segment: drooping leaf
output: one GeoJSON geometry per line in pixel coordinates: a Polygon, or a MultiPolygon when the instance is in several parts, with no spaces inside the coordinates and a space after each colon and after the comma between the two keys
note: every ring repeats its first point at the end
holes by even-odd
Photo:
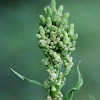
{"type": "MultiPolygon", "coordinates": [[[[80,89],[80,88],[83,84],[83,79],[81,74],[79,70],[79,62],[77,66],[78,77],[78,81],[76,85],[70,90],[68,91],[66,95],[66,99],[64,100],[72,100],[73,96],[73,91],[76,91],[80,89]]],[[[74,69],[73,68],[73,70],[74,70],[74,69]]],[[[72,74],[72,71],[71,72],[72,74]]]]}
{"type": "Polygon", "coordinates": [[[42,84],[35,80],[31,80],[23,76],[15,71],[11,68],[10,68],[13,73],[17,75],[17,76],[23,80],[26,80],[39,86],[43,88],[45,87],[42,85],[42,84]]]}

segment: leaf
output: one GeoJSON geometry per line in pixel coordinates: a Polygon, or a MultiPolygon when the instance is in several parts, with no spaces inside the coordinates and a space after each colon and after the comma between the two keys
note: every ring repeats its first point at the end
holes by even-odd
{"type": "MultiPolygon", "coordinates": [[[[71,70],[66,77],[66,81],[68,79],[71,74],[77,67],[77,65],[72,69],[71,70]]],[[[79,63],[80,63],[80,62],[79,61],[79,63]]]]}
{"type": "Polygon", "coordinates": [[[40,86],[40,87],[44,88],[44,86],[42,84],[35,80],[31,80],[21,75],[15,71],[11,68],[10,68],[13,73],[17,75],[17,76],[23,80],[26,80],[30,82],[40,86]]]}
{"type": "MultiPolygon", "coordinates": [[[[75,88],[73,88],[67,92],[66,97],[66,99],[64,100],[72,100],[73,96],[73,91],[76,91],[80,89],[80,88],[83,84],[83,79],[81,74],[79,70],[79,62],[77,66],[78,77],[78,81],[76,85],[73,87],[75,88]]],[[[74,71],[69,72],[72,73],[74,71]]],[[[74,69],[73,68],[73,70],[74,70],[74,69]]]]}

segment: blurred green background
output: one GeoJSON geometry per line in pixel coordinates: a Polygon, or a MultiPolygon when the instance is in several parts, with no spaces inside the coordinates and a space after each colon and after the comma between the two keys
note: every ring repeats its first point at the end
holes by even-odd
{"type": "MultiPolygon", "coordinates": [[[[44,90],[37,86],[27,82],[23,81],[11,72],[9,68],[11,67],[18,72],[27,77],[31,79],[34,79],[39,81],[42,83],[48,76],[48,75],[46,71],[46,67],[42,64],[41,60],[42,58],[42,53],[40,49],[38,47],[38,42],[35,36],[37,32],[39,26],[38,21],[39,23],[39,18],[37,17],[41,14],[44,14],[43,9],[46,6],[50,4],[50,0],[0,0],[0,100],[41,100],[45,95],[46,97],[46,93],[44,90]]],[[[76,92],[74,92],[74,96],[73,100],[92,100],[89,96],[89,95],[93,96],[96,100],[99,100],[100,96],[100,0],[56,0],[57,2],[57,7],[61,4],[65,5],[64,6],[64,12],[70,12],[70,14],[69,23],[73,22],[75,25],[75,32],[79,33],[79,37],[77,40],[76,50],[72,53],[74,63],[74,67],[77,63],[77,62],[81,60],[82,62],[80,65],[80,70],[83,76],[84,80],[84,84],[80,90],[76,92]]],[[[68,90],[69,89],[73,87],[77,81],[77,73],[75,70],[68,80],[67,83],[61,91],[65,94],[68,90]]]]}

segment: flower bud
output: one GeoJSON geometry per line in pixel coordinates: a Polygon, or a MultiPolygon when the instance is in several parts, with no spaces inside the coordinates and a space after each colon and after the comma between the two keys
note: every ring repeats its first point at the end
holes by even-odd
{"type": "Polygon", "coordinates": [[[51,42],[49,38],[47,41],[47,44],[51,44],[49,43],[51,42]]]}
{"type": "Polygon", "coordinates": [[[53,50],[49,50],[49,53],[53,54],[53,50]]]}
{"type": "Polygon", "coordinates": [[[50,30],[55,32],[59,29],[58,28],[57,26],[51,25],[50,30]]]}
{"type": "Polygon", "coordinates": [[[56,61],[55,66],[56,67],[54,68],[59,69],[60,65],[59,67],[59,63],[58,65],[56,61]]]}
{"type": "Polygon", "coordinates": [[[42,59],[42,61],[46,66],[49,65],[48,59],[42,59]]]}
{"type": "Polygon", "coordinates": [[[60,15],[57,19],[56,24],[58,26],[58,28],[61,23],[61,19],[60,15]]]}
{"type": "Polygon", "coordinates": [[[62,100],[63,96],[61,92],[60,91],[55,95],[55,99],[53,100],[62,100]]]}
{"type": "Polygon", "coordinates": [[[72,47],[72,42],[69,42],[69,47],[72,47]]]}
{"type": "Polygon", "coordinates": [[[51,96],[49,96],[48,95],[47,100],[52,100],[51,96]]]}
{"type": "MultiPolygon", "coordinates": [[[[49,49],[49,45],[46,45],[46,49],[48,50],[49,49]]],[[[46,52],[45,51],[45,53],[46,53],[46,52]]]]}
{"type": "Polygon", "coordinates": [[[57,10],[55,8],[52,13],[52,22],[56,22],[57,18],[57,10]]]}
{"type": "Polygon", "coordinates": [[[55,58],[58,56],[56,52],[53,52],[54,59],[55,58]]]}
{"type": "Polygon", "coordinates": [[[55,49],[57,47],[54,46],[51,48],[55,49]]]}
{"type": "Polygon", "coordinates": [[[55,41],[56,40],[56,36],[55,32],[51,31],[50,35],[50,39],[51,41],[55,41]]]}
{"type": "Polygon", "coordinates": [[[51,0],[51,5],[52,9],[56,9],[56,1],[55,0],[51,0]]]}
{"type": "Polygon", "coordinates": [[[64,60],[62,61],[65,63],[68,61],[64,60]]]}
{"type": "Polygon", "coordinates": [[[68,34],[69,36],[73,36],[74,34],[74,24],[72,23],[71,22],[68,34]]]}
{"type": "Polygon", "coordinates": [[[41,35],[40,34],[36,34],[37,39],[41,39],[41,35]]]}
{"type": "MultiPolygon", "coordinates": [[[[50,46],[48,47],[51,49],[54,47],[50,46]]],[[[50,52],[50,54],[51,54],[51,53],[50,52]]]]}
{"type": "Polygon", "coordinates": [[[68,48],[66,46],[64,49],[65,52],[68,52],[68,48]]]}
{"type": "Polygon", "coordinates": [[[47,16],[47,7],[44,7],[44,11],[46,16],[47,16]]]}
{"type": "Polygon", "coordinates": [[[72,36],[72,40],[76,40],[78,38],[78,34],[77,33],[72,36]]]}
{"type": "Polygon", "coordinates": [[[50,28],[52,24],[51,18],[49,17],[47,17],[47,28],[50,28]]]}
{"type": "Polygon", "coordinates": [[[69,12],[66,13],[65,12],[63,18],[68,19],[69,17],[69,12]]]}
{"type": "Polygon", "coordinates": [[[62,23],[61,24],[64,29],[62,30],[66,30],[67,26],[68,27],[67,23],[68,25],[68,19],[64,19],[64,17],[61,21],[62,23]]]}
{"type": "Polygon", "coordinates": [[[54,45],[57,45],[57,41],[54,41],[54,45]]]}
{"type": "Polygon", "coordinates": [[[45,47],[47,45],[47,41],[42,39],[40,40],[39,41],[39,46],[41,47],[45,47]]]}
{"type": "Polygon", "coordinates": [[[71,52],[75,50],[75,47],[71,48],[69,48],[70,53],[71,52]]]}
{"type": "Polygon", "coordinates": [[[49,6],[47,6],[47,14],[50,18],[52,14],[51,10],[51,7],[49,6]]]}
{"type": "Polygon", "coordinates": [[[66,55],[68,51],[62,50],[62,55],[65,56],[66,55]]]}
{"type": "Polygon", "coordinates": [[[57,83],[58,86],[62,85],[61,84],[61,78],[57,83]]]}
{"type": "Polygon", "coordinates": [[[73,48],[76,44],[76,41],[73,41],[72,44],[73,48]]]}
{"type": "Polygon", "coordinates": [[[45,35],[45,32],[42,25],[41,27],[40,25],[39,30],[41,35],[45,35]]]}
{"type": "Polygon", "coordinates": [[[39,20],[41,26],[42,24],[43,26],[46,25],[46,20],[43,15],[41,15],[39,16],[40,22],[39,20]]]}
{"type": "Polygon", "coordinates": [[[60,48],[61,47],[63,47],[63,42],[61,40],[59,43],[60,48]]]}
{"type": "Polygon", "coordinates": [[[56,91],[56,89],[54,85],[51,86],[51,91],[56,91]]]}
{"type": "Polygon", "coordinates": [[[58,50],[59,49],[57,45],[56,50],[58,50]]]}
{"type": "Polygon", "coordinates": [[[46,31],[46,34],[50,34],[50,30],[48,28],[46,31]]]}
{"type": "Polygon", "coordinates": [[[63,33],[64,37],[63,35],[63,40],[62,40],[64,44],[68,44],[70,40],[69,39],[68,34],[65,30],[63,33]]]}
{"type": "Polygon", "coordinates": [[[59,37],[55,40],[59,43],[60,42],[60,38],[59,37]]]}
{"type": "Polygon", "coordinates": [[[42,35],[41,38],[45,40],[49,39],[44,35],[42,35]]]}
{"type": "Polygon", "coordinates": [[[61,16],[63,11],[63,5],[60,5],[58,9],[58,13],[57,14],[61,16]]]}
{"type": "Polygon", "coordinates": [[[70,65],[67,63],[65,63],[64,66],[66,68],[70,65]]]}
{"type": "Polygon", "coordinates": [[[59,30],[60,28],[63,32],[64,30],[64,26],[61,24],[60,23],[59,30]]]}

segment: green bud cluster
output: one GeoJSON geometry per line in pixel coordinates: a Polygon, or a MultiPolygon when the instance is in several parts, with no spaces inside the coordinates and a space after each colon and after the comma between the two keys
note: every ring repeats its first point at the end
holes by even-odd
{"type": "Polygon", "coordinates": [[[55,96],[55,100],[62,100],[63,96],[61,92],[59,91],[55,96]]]}
{"type": "Polygon", "coordinates": [[[51,96],[49,95],[48,94],[47,100],[52,100],[51,96]]]}
{"type": "Polygon", "coordinates": [[[72,65],[73,67],[72,57],[70,56],[71,52],[75,50],[76,40],[78,38],[78,34],[74,34],[74,25],[72,22],[69,26],[68,23],[69,14],[68,12],[63,14],[63,5],[59,6],[58,11],[56,8],[56,4],[55,0],[51,0],[51,6],[48,6],[44,8],[45,16],[41,15],[39,17],[39,30],[36,36],[39,42],[39,46],[42,50],[44,55],[44,59],[42,59],[43,62],[47,67],[48,68],[47,71],[49,74],[49,79],[47,79],[44,83],[45,89],[47,90],[48,94],[49,95],[47,100],[62,100],[63,96],[61,92],[60,91],[62,86],[65,84],[66,78],[65,78],[71,69],[72,65]],[[66,72],[61,72],[62,65],[64,65],[65,71],[66,72]]]}

